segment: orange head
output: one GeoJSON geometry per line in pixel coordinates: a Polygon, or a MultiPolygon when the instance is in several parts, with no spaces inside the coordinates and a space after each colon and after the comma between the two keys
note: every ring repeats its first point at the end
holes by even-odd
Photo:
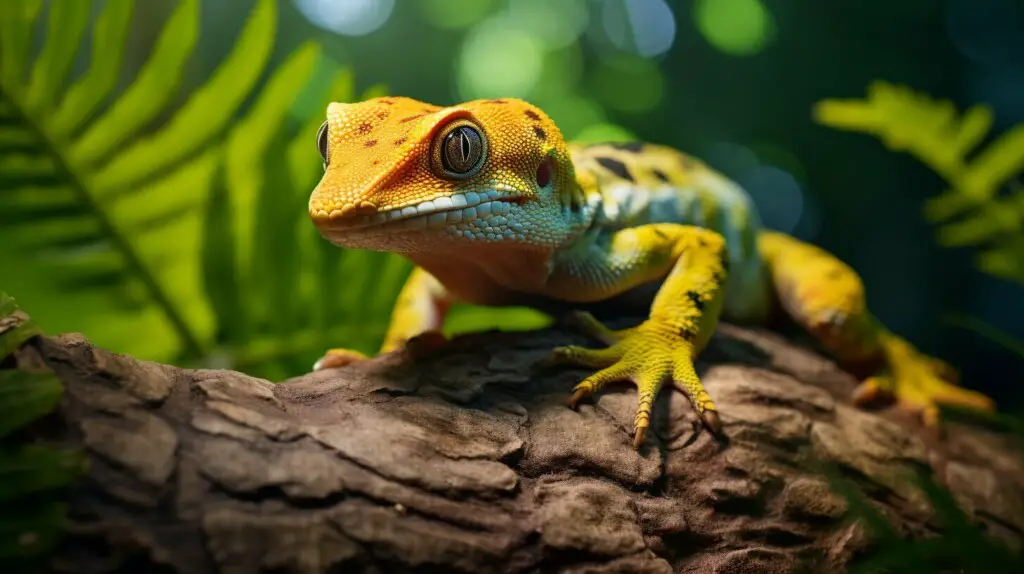
{"type": "Polygon", "coordinates": [[[570,235],[579,232],[584,216],[583,196],[575,180],[572,164],[561,132],[545,113],[524,101],[513,99],[478,100],[444,108],[402,97],[381,97],[358,103],[331,103],[317,140],[324,160],[325,173],[309,199],[309,215],[327,239],[345,247],[408,253],[419,252],[455,253],[464,244],[519,246],[534,249],[552,249],[562,245],[570,235]]]}

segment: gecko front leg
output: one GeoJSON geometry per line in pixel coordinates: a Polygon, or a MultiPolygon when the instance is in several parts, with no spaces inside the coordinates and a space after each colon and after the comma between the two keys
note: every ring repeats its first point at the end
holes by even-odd
{"type": "MultiPolygon", "coordinates": [[[[387,353],[407,347],[414,356],[424,356],[446,343],[446,339],[441,331],[452,300],[441,283],[422,268],[415,267],[403,287],[393,308],[389,327],[379,353],[387,353]]],[[[365,360],[366,356],[358,351],[342,348],[328,349],[323,357],[314,364],[314,370],[342,367],[356,361],[365,360]]]]}
{"type": "Polygon", "coordinates": [[[721,425],[714,403],[697,376],[693,361],[709,340],[721,313],[727,269],[725,238],[714,232],[700,227],[674,224],[650,224],[609,233],[605,240],[595,243],[584,257],[569,258],[557,266],[551,281],[551,295],[562,299],[580,301],[602,300],[652,280],[665,278],[653,302],[648,319],[636,327],[619,331],[609,330],[590,315],[576,314],[576,322],[586,331],[610,346],[600,349],[572,346],[555,348],[544,364],[570,364],[599,369],[576,386],[569,405],[597,392],[609,382],[630,381],[638,387],[638,403],[634,424],[634,447],[639,448],[644,442],[655,400],[663,384],[668,381],[687,396],[705,424],[712,432],[720,433],[721,425]]]}

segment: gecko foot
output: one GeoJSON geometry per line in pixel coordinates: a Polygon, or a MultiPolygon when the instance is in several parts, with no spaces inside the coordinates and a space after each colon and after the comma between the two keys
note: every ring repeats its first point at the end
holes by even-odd
{"type": "Polygon", "coordinates": [[[877,374],[864,380],[854,393],[853,402],[858,405],[880,402],[895,402],[897,407],[918,417],[926,427],[935,431],[940,430],[940,406],[947,405],[988,412],[995,411],[995,404],[990,398],[978,392],[957,386],[957,373],[952,367],[943,361],[923,354],[899,337],[887,336],[883,342],[886,356],[886,367],[877,374]]]}
{"type": "Polygon", "coordinates": [[[636,385],[638,392],[638,404],[634,422],[634,448],[639,449],[644,443],[654,403],[664,381],[669,380],[676,389],[686,394],[708,428],[716,435],[721,433],[721,423],[713,402],[696,375],[693,364],[694,347],[691,343],[672,329],[655,320],[649,320],[637,327],[625,331],[615,332],[607,329],[591,316],[586,321],[598,324],[597,332],[614,337],[609,347],[594,349],[577,346],[556,347],[541,363],[545,368],[556,365],[572,365],[600,369],[576,385],[566,404],[574,409],[581,400],[596,393],[608,383],[628,381],[636,385]]]}
{"type": "Polygon", "coordinates": [[[367,356],[361,352],[349,349],[339,348],[330,349],[318,360],[313,364],[313,370],[316,371],[333,368],[340,368],[356,362],[366,360],[367,356]]]}

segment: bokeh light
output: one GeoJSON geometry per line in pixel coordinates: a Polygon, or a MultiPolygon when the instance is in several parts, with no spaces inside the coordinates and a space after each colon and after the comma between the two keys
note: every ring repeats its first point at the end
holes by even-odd
{"type": "Polygon", "coordinates": [[[634,133],[624,127],[616,124],[602,122],[589,125],[578,132],[571,139],[583,143],[619,142],[622,141],[634,141],[639,139],[634,133]]]}
{"type": "Polygon", "coordinates": [[[778,146],[766,144],[758,146],[762,155],[749,147],[733,142],[718,142],[711,145],[702,156],[708,164],[736,182],[748,192],[757,207],[763,226],[791,234],[805,240],[812,240],[820,231],[821,221],[820,208],[810,195],[806,193],[793,171],[802,171],[802,167],[793,154],[778,146]]]}
{"type": "Polygon", "coordinates": [[[467,37],[459,56],[457,72],[457,89],[461,98],[466,99],[528,96],[540,78],[544,56],[544,47],[536,37],[510,25],[507,17],[497,16],[481,22],[467,37]]]}
{"type": "Polygon", "coordinates": [[[395,0],[296,0],[296,5],[300,12],[315,25],[339,34],[351,36],[360,36],[368,34],[380,28],[390,16],[395,6],[395,0]]]}
{"type": "Polygon", "coordinates": [[[547,54],[543,59],[542,70],[536,86],[531,93],[531,98],[539,102],[543,102],[558,98],[576,90],[583,75],[584,65],[583,56],[577,43],[567,47],[547,54]]]}
{"type": "Polygon", "coordinates": [[[960,52],[967,57],[979,63],[994,64],[1012,61],[1014,54],[1024,54],[1024,29],[1020,12],[1020,2],[1013,0],[948,0],[946,7],[946,23],[951,40],[960,52]]]}
{"type": "Polygon", "coordinates": [[[592,100],[573,94],[565,94],[555,98],[538,102],[561,130],[566,139],[576,139],[580,132],[588,127],[605,121],[605,115],[601,106],[592,100]]]}
{"type": "Polygon", "coordinates": [[[481,20],[491,10],[494,0],[419,0],[416,2],[425,20],[437,28],[454,30],[467,28],[481,20]]]}
{"type": "Polygon", "coordinates": [[[763,224],[770,228],[791,234],[796,228],[804,212],[804,200],[802,188],[792,174],[778,167],[767,165],[760,165],[747,171],[736,178],[738,183],[751,195],[761,216],[763,224]]]}
{"type": "Polygon", "coordinates": [[[676,24],[674,15],[668,4],[663,0],[605,0],[602,12],[602,24],[608,37],[616,47],[647,57],[657,56],[667,52],[672,45],[676,35],[676,24]]]}
{"type": "Polygon", "coordinates": [[[774,33],[774,19],[761,0],[693,0],[693,18],[699,31],[712,46],[725,53],[736,56],[746,56],[758,53],[767,45],[774,33]]]}
{"type": "Polygon", "coordinates": [[[664,80],[660,69],[655,61],[623,53],[610,56],[597,63],[592,81],[593,88],[600,99],[610,108],[627,113],[643,113],[655,108],[662,100],[664,93],[664,80]]]}
{"type": "Polygon", "coordinates": [[[563,48],[576,41],[586,28],[589,21],[589,11],[585,0],[516,0],[508,2],[508,24],[534,36],[549,49],[563,48]]]}

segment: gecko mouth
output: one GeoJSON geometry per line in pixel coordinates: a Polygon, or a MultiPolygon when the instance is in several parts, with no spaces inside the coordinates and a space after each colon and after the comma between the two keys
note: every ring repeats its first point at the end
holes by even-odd
{"type": "Polygon", "coordinates": [[[514,205],[526,199],[521,194],[504,190],[492,189],[488,191],[459,193],[422,202],[418,204],[381,210],[374,214],[345,218],[332,218],[324,209],[310,215],[325,236],[332,238],[371,235],[383,235],[444,228],[461,223],[468,223],[484,217],[503,217],[511,211],[514,205]]]}

